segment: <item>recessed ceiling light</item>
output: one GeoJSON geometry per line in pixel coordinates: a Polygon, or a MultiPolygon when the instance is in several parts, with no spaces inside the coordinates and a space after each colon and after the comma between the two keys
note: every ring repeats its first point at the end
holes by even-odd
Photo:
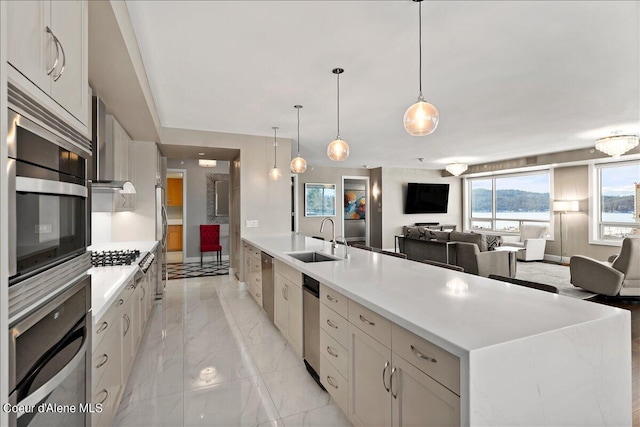
{"type": "Polygon", "coordinates": [[[203,152],[199,152],[198,155],[203,156],[206,154],[203,152]]]}

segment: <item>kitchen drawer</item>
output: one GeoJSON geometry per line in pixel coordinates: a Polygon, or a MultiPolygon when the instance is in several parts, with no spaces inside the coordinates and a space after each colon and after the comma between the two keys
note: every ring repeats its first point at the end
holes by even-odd
{"type": "Polygon", "coordinates": [[[262,306],[262,291],[261,287],[255,284],[251,284],[249,288],[251,295],[256,302],[261,308],[262,306]]]}
{"type": "Polygon", "coordinates": [[[320,301],[324,304],[330,307],[337,313],[342,316],[346,318],[348,317],[348,299],[341,294],[333,290],[325,285],[321,283],[320,286],[320,301]]]}
{"type": "MultiPolygon", "coordinates": [[[[110,328],[106,336],[92,353],[92,381],[94,385],[100,384],[100,381],[105,373],[106,372],[118,374],[120,369],[121,351],[121,347],[120,328],[110,328]]],[[[95,391],[96,386],[94,386],[95,391]]]]}
{"type": "Polygon", "coordinates": [[[392,351],[403,357],[407,361],[458,395],[460,395],[460,365],[459,358],[428,341],[416,335],[405,329],[394,324],[392,327],[392,351]]]}
{"type": "Polygon", "coordinates": [[[325,331],[321,329],[320,334],[320,352],[338,371],[344,378],[348,378],[348,351],[325,331]]]}
{"type": "Polygon", "coordinates": [[[369,335],[385,346],[391,349],[391,322],[378,314],[367,308],[349,299],[348,313],[349,311],[349,322],[369,335]]]}
{"type": "Polygon", "coordinates": [[[341,345],[346,348],[348,348],[349,337],[348,328],[348,321],[330,308],[320,303],[320,328],[325,331],[341,345]]]}
{"type": "Polygon", "coordinates": [[[122,310],[128,298],[132,293],[132,289],[127,289],[132,285],[128,283],[120,294],[114,301],[104,315],[95,323],[94,328],[92,344],[92,348],[95,350],[114,327],[117,329],[117,325],[122,314],[122,310]]]}
{"type": "Polygon", "coordinates": [[[280,274],[286,278],[286,279],[299,287],[303,286],[302,285],[302,273],[296,269],[276,259],[274,264],[275,272],[280,274]]]}
{"type": "Polygon", "coordinates": [[[252,271],[250,275],[249,276],[249,282],[251,286],[254,286],[260,289],[262,288],[262,280],[261,273],[252,271]]]}
{"type": "Polygon", "coordinates": [[[320,379],[322,384],[343,411],[348,414],[348,382],[328,360],[324,355],[321,355],[320,366],[320,379]]]}
{"type": "Polygon", "coordinates": [[[257,272],[261,272],[261,260],[254,257],[251,257],[250,260],[250,268],[257,272]]]}

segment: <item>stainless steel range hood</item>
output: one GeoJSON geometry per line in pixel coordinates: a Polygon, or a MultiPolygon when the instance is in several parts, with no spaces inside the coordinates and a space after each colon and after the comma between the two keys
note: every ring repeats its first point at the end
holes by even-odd
{"type": "Polygon", "coordinates": [[[136,194],[135,186],[129,181],[114,179],[115,161],[115,148],[113,142],[108,140],[106,134],[106,106],[99,97],[92,97],[92,122],[93,126],[92,133],[93,157],[92,167],[91,184],[92,190],[97,191],[109,191],[118,192],[126,194],[136,194]]]}

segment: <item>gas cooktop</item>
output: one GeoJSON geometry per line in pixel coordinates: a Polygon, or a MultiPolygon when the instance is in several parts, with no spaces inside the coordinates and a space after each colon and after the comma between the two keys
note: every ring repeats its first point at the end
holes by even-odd
{"type": "Polygon", "coordinates": [[[91,257],[91,262],[94,267],[105,266],[119,266],[135,264],[136,260],[140,255],[140,250],[114,250],[112,251],[106,251],[92,252],[91,257]]]}

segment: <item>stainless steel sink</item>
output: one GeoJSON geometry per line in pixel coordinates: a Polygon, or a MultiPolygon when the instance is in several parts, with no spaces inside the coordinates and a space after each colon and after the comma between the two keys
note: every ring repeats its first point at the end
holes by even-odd
{"type": "Polygon", "coordinates": [[[332,257],[322,253],[316,252],[299,252],[297,253],[288,253],[288,255],[306,263],[322,262],[329,261],[340,261],[340,259],[332,257]]]}

